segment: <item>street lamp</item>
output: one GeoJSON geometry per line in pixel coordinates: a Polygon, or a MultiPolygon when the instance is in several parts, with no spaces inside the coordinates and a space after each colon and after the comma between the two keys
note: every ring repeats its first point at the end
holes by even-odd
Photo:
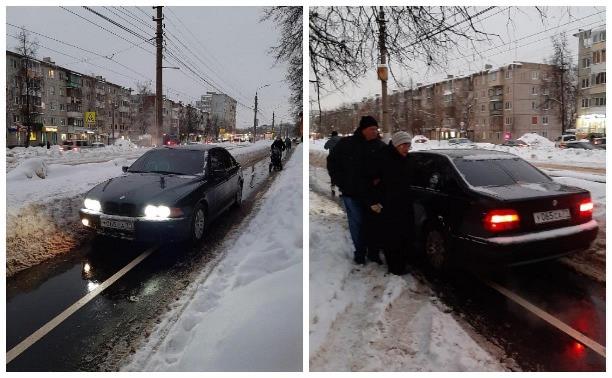
{"type": "Polygon", "coordinates": [[[253,142],[255,143],[257,139],[257,135],[256,130],[257,126],[258,96],[258,90],[267,87],[271,85],[269,83],[259,87],[256,89],[255,98],[254,115],[253,134],[254,134],[253,138],[254,138],[253,142]]]}

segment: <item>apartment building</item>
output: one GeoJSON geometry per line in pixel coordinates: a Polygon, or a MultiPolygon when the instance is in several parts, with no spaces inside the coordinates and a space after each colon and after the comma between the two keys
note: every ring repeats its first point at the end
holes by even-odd
{"type": "Polygon", "coordinates": [[[605,42],[606,38],[606,32],[605,27],[591,30],[582,30],[573,35],[578,38],[578,84],[577,107],[576,132],[583,137],[593,133],[605,133],[606,119],[606,50],[605,42]]]}
{"type": "MultiPolygon", "coordinates": [[[[517,138],[526,133],[536,133],[553,140],[561,134],[560,100],[551,96],[553,73],[557,68],[551,65],[526,62],[515,62],[496,68],[488,65],[480,72],[459,76],[448,75],[446,79],[430,84],[417,83],[414,88],[401,91],[395,90],[389,97],[389,108],[392,131],[409,130],[416,134],[422,134],[434,139],[445,139],[463,136],[479,142],[501,143],[506,139],[517,138]]],[[[377,116],[381,115],[381,103],[379,95],[372,98],[365,98],[359,103],[324,112],[320,133],[324,135],[335,129],[345,134],[349,128],[355,129],[360,116],[368,114],[377,116]]]]}
{"type": "Polygon", "coordinates": [[[203,112],[208,114],[210,118],[210,122],[214,129],[221,133],[235,133],[236,125],[236,111],[237,101],[226,94],[213,92],[207,92],[206,95],[201,95],[201,100],[196,102],[196,107],[200,109],[203,112]]]}

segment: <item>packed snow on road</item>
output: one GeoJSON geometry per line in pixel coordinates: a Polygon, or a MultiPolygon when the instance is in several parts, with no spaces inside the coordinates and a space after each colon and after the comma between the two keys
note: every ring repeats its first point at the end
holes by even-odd
{"type": "Polygon", "coordinates": [[[222,258],[212,269],[204,271],[189,287],[153,332],[146,343],[122,370],[131,371],[302,371],[302,144],[293,153],[291,158],[264,196],[260,208],[236,233],[238,237],[225,241],[221,248],[222,258]]]}
{"type": "MultiPolygon", "coordinates": [[[[54,256],[69,252],[81,243],[86,234],[79,222],[78,211],[82,206],[83,196],[92,187],[108,179],[122,174],[122,166],[129,165],[149,149],[127,144],[87,149],[79,151],[60,151],[58,145],[48,149],[44,147],[35,147],[7,149],[6,199],[7,213],[6,240],[7,262],[7,276],[42,262],[54,256]]],[[[225,143],[220,145],[228,149],[242,164],[254,161],[266,155],[270,145],[270,141],[259,141],[254,144],[249,143],[233,144],[225,143]]]]}
{"type": "MultiPolygon", "coordinates": [[[[324,150],[325,139],[310,141],[309,157],[310,217],[310,309],[309,313],[310,333],[310,371],[503,371],[520,369],[514,360],[505,355],[501,349],[485,340],[468,324],[454,317],[429,286],[410,273],[400,277],[387,274],[386,266],[369,263],[365,267],[355,266],[352,260],[353,248],[344,211],[340,205],[331,198],[329,177],[325,168],[328,151],[324,150]]],[[[560,183],[590,190],[595,207],[593,217],[599,224],[600,232],[589,250],[563,259],[565,263],[596,280],[605,282],[605,151],[589,150],[564,150],[555,148],[553,143],[542,137],[528,135],[524,138],[531,147],[519,148],[476,143],[476,147],[513,153],[538,166],[560,183]]],[[[452,148],[445,140],[413,144],[413,149],[452,148]]]]}

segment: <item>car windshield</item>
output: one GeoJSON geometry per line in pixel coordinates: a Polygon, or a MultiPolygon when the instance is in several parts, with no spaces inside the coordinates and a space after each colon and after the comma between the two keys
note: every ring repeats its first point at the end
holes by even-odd
{"type": "Polygon", "coordinates": [[[497,186],[512,185],[518,183],[539,183],[550,182],[551,179],[520,158],[515,159],[494,159],[472,160],[457,159],[454,162],[460,172],[471,186],[497,186]]]}
{"type": "Polygon", "coordinates": [[[133,163],[128,170],[128,172],[145,172],[167,174],[175,174],[192,175],[203,174],[204,170],[204,155],[202,151],[175,149],[166,148],[147,152],[133,163]]]}

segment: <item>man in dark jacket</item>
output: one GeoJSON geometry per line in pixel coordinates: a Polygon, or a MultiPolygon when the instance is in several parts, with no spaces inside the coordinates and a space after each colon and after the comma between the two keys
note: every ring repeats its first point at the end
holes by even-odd
{"type": "Polygon", "coordinates": [[[327,161],[327,167],[332,183],[338,186],[342,194],[342,199],[346,210],[351,237],[355,246],[354,261],[359,264],[365,264],[368,242],[366,232],[366,208],[367,197],[371,190],[373,183],[371,160],[376,151],[384,147],[384,143],[378,138],[378,123],[372,116],[363,116],[360,121],[359,126],[351,136],[340,139],[330,152],[327,161]]]}
{"type": "Polygon", "coordinates": [[[271,146],[271,150],[275,148],[279,148],[282,151],[284,151],[286,147],[280,136],[277,136],[271,146]]]}
{"type": "Polygon", "coordinates": [[[392,136],[391,143],[377,153],[374,159],[376,183],[371,192],[368,203],[369,209],[379,217],[380,231],[383,240],[382,245],[389,272],[393,274],[401,275],[405,273],[407,258],[407,251],[412,233],[412,221],[413,217],[412,200],[407,194],[406,188],[410,185],[412,174],[407,157],[412,138],[410,134],[400,130],[392,136]]]}
{"type": "Polygon", "coordinates": [[[287,136],[284,141],[286,149],[289,150],[291,149],[291,144],[292,146],[290,138],[287,136]]]}

